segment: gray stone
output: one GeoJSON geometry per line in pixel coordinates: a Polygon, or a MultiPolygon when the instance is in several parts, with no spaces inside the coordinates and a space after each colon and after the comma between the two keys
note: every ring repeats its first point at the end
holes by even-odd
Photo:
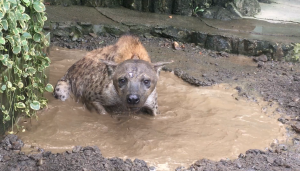
{"type": "Polygon", "coordinates": [[[232,13],[228,10],[222,7],[218,6],[213,6],[215,7],[212,7],[208,9],[207,9],[203,12],[197,13],[201,16],[205,18],[215,19],[224,20],[222,21],[227,21],[233,19],[239,19],[240,17],[235,14],[232,13]]]}
{"type": "Polygon", "coordinates": [[[174,0],[173,9],[174,10],[172,10],[174,14],[183,15],[191,16],[192,14],[192,0],[174,0]]]}
{"type": "Polygon", "coordinates": [[[207,35],[207,37],[205,47],[206,48],[213,50],[220,51],[231,52],[232,48],[231,44],[231,40],[230,38],[218,35],[207,35]]]}
{"type": "Polygon", "coordinates": [[[121,25],[105,25],[104,28],[107,33],[114,35],[119,36],[126,33],[129,33],[129,28],[125,26],[121,25]]]}
{"type": "Polygon", "coordinates": [[[253,16],[262,10],[261,9],[261,8],[257,0],[234,0],[233,3],[236,7],[239,12],[244,16],[253,16]]]}
{"type": "Polygon", "coordinates": [[[104,33],[105,31],[104,26],[102,25],[93,25],[92,28],[92,32],[97,35],[100,35],[104,33]]]}
{"type": "Polygon", "coordinates": [[[197,32],[193,32],[191,36],[192,38],[192,43],[194,43],[198,45],[204,46],[206,41],[207,35],[206,33],[197,32]]]}
{"type": "Polygon", "coordinates": [[[149,33],[151,29],[149,26],[145,25],[133,25],[129,27],[130,31],[131,34],[138,35],[142,35],[146,33],[149,33]]]}
{"type": "Polygon", "coordinates": [[[173,1],[171,0],[155,0],[153,6],[153,12],[158,13],[164,13],[171,14],[172,12],[173,5],[173,1]]]}

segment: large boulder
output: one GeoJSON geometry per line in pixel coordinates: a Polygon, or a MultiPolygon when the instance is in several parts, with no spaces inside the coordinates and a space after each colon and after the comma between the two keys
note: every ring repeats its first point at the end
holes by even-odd
{"type": "Polygon", "coordinates": [[[222,7],[218,6],[214,6],[210,8],[205,10],[204,12],[200,13],[200,17],[201,16],[204,18],[217,19],[221,20],[226,21],[233,19],[237,19],[241,18],[237,15],[222,7]]]}
{"type": "Polygon", "coordinates": [[[233,3],[236,7],[237,10],[244,16],[253,16],[262,10],[261,9],[261,8],[258,1],[256,0],[234,0],[233,3]]]}

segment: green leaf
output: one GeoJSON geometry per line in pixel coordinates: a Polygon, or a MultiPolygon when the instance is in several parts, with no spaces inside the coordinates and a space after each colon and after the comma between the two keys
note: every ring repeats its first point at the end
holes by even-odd
{"type": "Polygon", "coordinates": [[[34,25],[34,28],[35,32],[39,33],[42,32],[43,28],[38,24],[34,25]]]}
{"type": "Polygon", "coordinates": [[[24,37],[26,39],[31,39],[32,37],[32,35],[30,33],[26,32],[25,31],[22,35],[22,37],[24,37]]]}
{"type": "Polygon", "coordinates": [[[24,85],[21,81],[20,83],[19,81],[18,86],[20,89],[23,88],[24,85]]]}
{"type": "Polygon", "coordinates": [[[0,19],[2,19],[4,17],[5,13],[1,11],[0,12],[0,19]]]}
{"type": "Polygon", "coordinates": [[[19,34],[19,30],[16,28],[14,28],[11,30],[14,35],[18,35],[19,34]]]}
{"type": "Polygon", "coordinates": [[[9,81],[7,81],[7,88],[12,88],[12,83],[9,81]]]}
{"type": "Polygon", "coordinates": [[[52,85],[48,83],[45,88],[45,90],[49,92],[53,92],[54,90],[53,86],[52,85]]]}
{"type": "Polygon", "coordinates": [[[2,37],[0,37],[0,44],[5,44],[5,39],[2,37]]]}
{"type": "Polygon", "coordinates": [[[37,1],[33,3],[33,7],[37,12],[41,12],[45,11],[45,7],[43,3],[39,1],[37,1]]]}
{"type": "Polygon", "coordinates": [[[28,45],[24,45],[23,47],[22,45],[22,49],[26,52],[30,51],[29,50],[29,49],[28,45]]]}
{"type": "Polygon", "coordinates": [[[30,56],[28,55],[24,55],[23,57],[25,61],[31,60],[30,56]]]}
{"type": "Polygon", "coordinates": [[[19,20],[19,23],[23,30],[27,30],[25,22],[21,20],[19,20]]]}
{"type": "Polygon", "coordinates": [[[14,40],[12,36],[8,35],[6,37],[7,41],[8,39],[12,47],[13,45],[14,47],[14,40]]]}
{"type": "Polygon", "coordinates": [[[23,46],[28,44],[27,40],[23,40],[22,42],[21,40],[21,45],[23,46]]]}
{"type": "Polygon", "coordinates": [[[8,0],[8,2],[10,2],[14,4],[17,4],[17,1],[15,0],[8,0]]]}
{"type": "Polygon", "coordinates": [[[24,5],[28,7],[31,3],[33,1],[27,0],[21,0],[26,4],[24,5]]]}
{"type": "Polygon", "coordinates": [[[14,46],[13,49],[13,53],[15,54],[19,54],[21,50],[21,46],[14,46]]]}
{"type": "Polygon", "coordinates": [[[43,16],[43,21],[46,21],[47,20],[47,16],[43,16]]]}
{"type": "Polygon", "coordinates": [[[25,100],[25,96],[24,95],[20,95],[22,96],[19,96],[20,101],[21,100],[25,100]]]}
{"type": "Polygon", "coordinates": [[[3,112],[5,115],[7,112],[7,114],[4,118],[3,120],[6,121],[10,121],[10,116],[8,115],[8,111],[3,112]]]}
{"type": "Polygon", "coordinates": [[[22,14],[22,16],[23,20],[27,20],[26,21],[30,20],[30,16],[27,14],[22,14]]]}
{"type": "Polygon", "coordinates": [[[28,67],[26,70],[26,72],[30,75],[34,75],[36,73],[36,69],[32,67],[28,67]]]}
{"type": "Polygon", "coordinates": [[[6,19],[5,19],[1,21],[1,23],[3,27],[4,30],[7,30],[8,28],[8,23],[6,19]]]}
{"type": "Polygon", "coordinates": [[[40,42],[41,38],[41,34],[37,33],[35,33],[33,37],[33,40],[36,42],[40,42]]]}
{"type": "Polygon", "coordinates": [[[15,104],[17,108],[26,108],[26,106],[23,102],[19,102],[15,104]]]}
{"type": "Polygon", "coordinates": [[[5,59],[6,59],[5,55],[0,54],[0,61],[4,60],[5,59]]]}
{"type": "Polygon", "coordinates": [[[7,11],[10,9],[10,3],[6,2],[3,2],[3,8],[6,12],[7,11]]]}
{"type": "Polygon", "coordinates": [[[44,39],[45,39],[44,43],[46,47],[47,45],[47,48],[50,44],[50,32],[49,32],[45,35],[44,39]]]}
{"type": "Polygon", "coordinates": [[[6,89],[6,85],[2,85],[1,90],[5,91],[6,89]]]}
{"type": "Polygon", "coordinates": [[[40,108],[40,103],[37,101],[32,101],[34,102],[30,103],[30,108],[34,110],[39,110],[40,108]]]}
{"type": "Polygon", "coordinates": [[[22,13],[26,12],[25,11],[25,7],[23,5],[19,4],[18,6],[18,10],[22,13]]]}
{"type": "Polygon", "coordinates": [[[14,63],[13,61],[7,61],[6,67],[7,65],[8,68],[12,68],[12,67],[14,63]]]}

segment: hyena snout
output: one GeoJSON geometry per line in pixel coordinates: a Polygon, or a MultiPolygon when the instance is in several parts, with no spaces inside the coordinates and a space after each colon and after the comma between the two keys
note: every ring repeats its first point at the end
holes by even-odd
{"type": "Polygon", "coordinates": [[[130,104],[135,105],[133,104],[138,104],[140,101],[140,96],[135,94],[129,94],[131,95],[127,95],[127,103],[130,104]]]}

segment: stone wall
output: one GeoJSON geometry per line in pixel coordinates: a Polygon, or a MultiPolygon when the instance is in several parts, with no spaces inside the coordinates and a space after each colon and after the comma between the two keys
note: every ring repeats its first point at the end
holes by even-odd
{"type": "Polygon", "coordinates": [[[252,16],[260,12],[260,6],[257,0],[45,0],[46,3],[50,3],[52,5],[61,5],[65,6],[76,5],[82,5],[98,7],[115,7],[122,6],[134,10],[146,12],[162,13],[169,14],[187,15],[190,16],[197,12],[208,11],[210,10],[210,7],[220,7],[212,10],[218,9],[223,10],[228,10],[229,12],[233,12],[233,14],[238,13],[244,16],[252,16]],[[194,9],[198,8],[198,11],[194,9]],[[203,9],[201,11],[199,9],[203,9]]]}

